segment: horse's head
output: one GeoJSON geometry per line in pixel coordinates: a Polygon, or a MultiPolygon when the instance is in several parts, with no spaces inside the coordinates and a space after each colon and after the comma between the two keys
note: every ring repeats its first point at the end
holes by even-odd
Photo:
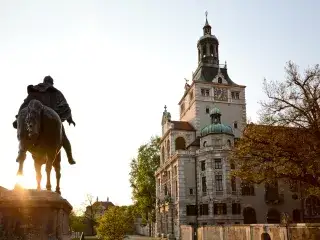
{"type": "Polygon", "coordinates": [[[39,137],[41,124],[41,117],[43,109],[43,106],[41,102],[37,100],[31,100],[28,105],[27,112],[26,120],[26,124],[28,135],[28,137],[32,139],[36,139],[39,137]]]}

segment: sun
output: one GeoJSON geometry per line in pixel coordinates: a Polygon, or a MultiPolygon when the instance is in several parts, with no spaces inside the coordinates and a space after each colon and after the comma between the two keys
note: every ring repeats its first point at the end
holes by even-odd
{"type": "Polygon", "coordinates": [[[14,186],[17,185],[25,189],[34,189],[37,187],[35,169],[34,171],[33,162],[28,159],[25,160],[24,166],[23,175],[15,175],[14,181],[13,182],[14,186]],[[30,161],[27,161],[28,160],[30,161]]]}
{"type": "Polygon", "coordinates": [[[20,176],[22,175],[17,175],[16,178],[16,184],[21,187],[25,189],[32,189],[36,188],[36,181],[35,177],[31,177],[30,175],[26,175],[20,176]]]}

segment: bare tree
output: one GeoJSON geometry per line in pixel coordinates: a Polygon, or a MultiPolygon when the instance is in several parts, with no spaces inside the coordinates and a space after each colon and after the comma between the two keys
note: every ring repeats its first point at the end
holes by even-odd
{"type": "Polygon", "coordinates": [[[285,69],[286,73],[286,77],[284,81],[270,81],[264,80],[264,91],[269,99],[261,103],[260,120],[261,125],[249,124],[246,128],[242,137],[233,151],[233,159],[238,163],[239,167],[236,174],[244,179],[257,183],[278,178],[290,181],[301,182],[307,189],[316,194],[320,192],[320,73],[319,64],[305,70],[304,74],[300,74],[298,66],[292,62],[288,62],[285,69]]]}
{"type": "Polygon", "coordinates": [[[97,224],[97,220],[102,210],[102,207],[98,200],[98,198],[94,199],[94,198],[91,194],[87,194],[86,197],[86,199],[83,205],[85,206],[84,216],[85,220],[88,225],[90,229],[90,233],[91,235],[95,235],[96,231],[95,232],[95,227],[97,224]]]}

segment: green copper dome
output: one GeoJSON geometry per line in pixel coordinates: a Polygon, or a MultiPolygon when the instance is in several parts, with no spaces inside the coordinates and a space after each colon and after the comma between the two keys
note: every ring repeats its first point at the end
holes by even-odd
{"type": "Polygon", "coordinates": [[[233,131],[231,127],[220,123],[216,124],[211,124],[205,127],[201,130],[201,136],[205,136],[209,134],[228,134],[233,135],[233,131]]]}
{"type": "Polygon", "coordinates": [[[209,134],[226,134],[233,135],[233,130],[230,126],[222,124],[221,121],[221,110],[215,107],[210,111],[211,123],[211,124],[205,127],[201,130],[201,136],[205,136],[209,134]]]}

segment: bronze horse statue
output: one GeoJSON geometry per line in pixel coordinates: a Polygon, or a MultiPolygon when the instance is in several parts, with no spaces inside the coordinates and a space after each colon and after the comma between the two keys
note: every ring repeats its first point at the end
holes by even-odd
{"type": "Polygon", "coordinates": [[[46,163],[46,170],[47,178],[46,189],[51,191],[51,186],[50,175],[53,166],[56,173],[56,192],[61,194],[60,190],[61,166],[60,168],[61,158],[60,150],[62,146],[63,126],[59,115],[52,109],[44,105],[39,100],[31,100],[27,107],[26,107],[20,111],[17,119],[17,135],[19,142],[19,151],[24,151],[23,158],[19,160],[19,166],[18,175],[23,175],[23,166],[27,151],[31,153],[34,160],[34,164],[36,173],[37,189],[40,190],[40,185],[42,176],[41,173],[41,166],[46,163]]]}

